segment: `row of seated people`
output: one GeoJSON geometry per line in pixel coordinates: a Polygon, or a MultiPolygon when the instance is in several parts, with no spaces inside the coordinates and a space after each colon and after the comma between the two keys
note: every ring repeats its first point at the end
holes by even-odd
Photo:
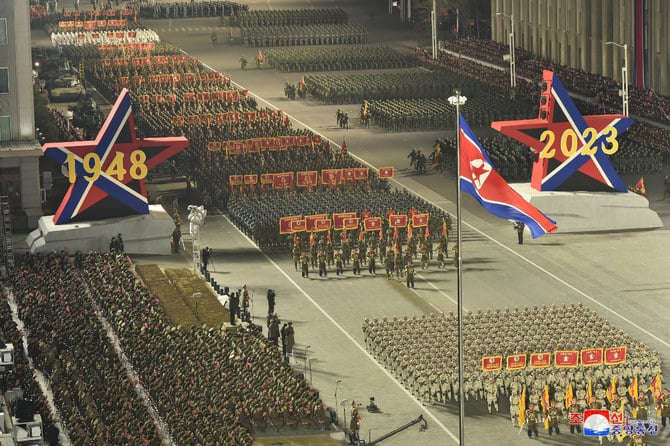
{"type": "MultiPolygon", "coordinates": [[[[602,101],[610,108],[620,108],[621,100],[618,95],[619,83],[613,79],[593,73],[589,73],[581,69],[552,63],[534,56],[523,49],[515,48],[517,74],[522,77],[533,79],[546,68],[555,71],[568,90],[576,93],[602,101]]],[[[660,96],[651,90],[629,86],[629,105],[631,113],[656,121],[664,123],[670,122],[670,98],[660,96]]],[[[508,54],[509,50],[508,46],[492,40],[469,38],[445,42],[447,49],[502,66],[503,55],[508,54]]]]}
{"type": "Polygon", "coordinates": [[[39,414],[42,420],[43,428],[45,434],[59,431],[61,427],[59,413],[48,401],[46,396],[42,391],[32,367],[25,355],[23,355],[22,340],[23,334],[18,328],[11,305],[13,295],[11,289],[6,281],[0,281],[0,295],[2,299],[0,306],[0,339],[6,344],[12,343],[14,347],[14,364],[10,366],[5,366],[5,370],[0,377],[0,391],[8,404],[9,413],[16,415],[17,397],[34,403],[35,414],[39,414]]]}
{"type": "Polygon", "coordinates": [[[11,281],[20,316],[30,331],[30,350],[46,373],[65,426],[74,444],[117,444],[120,438],[126,444],[160,444],[160,438],[172,437],[178,444],[219,444],[236,445],[253,444],[253,432],[273,427],[277,429],[292,428],[322,429],[330,425],[330,416],[315,391],[284,362],[279,354],[259,334],[244,330],[227,332],[205,327],[187,330],[172,326],[157,302],[160,297],[151,294],[139,281],[128,258],[116,253],[67,255],[55,253],[43,256],[27,256],[12,275],[11,281]],[[148,405],[138,395],[146,391],[152,403],[148,405]]]}

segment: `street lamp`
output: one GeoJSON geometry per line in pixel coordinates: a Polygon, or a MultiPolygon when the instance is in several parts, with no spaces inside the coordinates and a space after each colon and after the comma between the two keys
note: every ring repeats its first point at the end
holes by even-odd
{"type": "Polygon", "coordinates": [[[456,106],[456,120],[457,188],[456,202],[457,212],[457,242],[458,250],[454,253],[457,257],[457,309],[458,331],[458,358],[459,392],[459,445],[464,446],[464,410],[465,406],[464,401],[464,350],[463,335],[462,274],[462,257],[461,234],[461,193],[460,178],[461,174],[460,155],[460,106],[465,104],[467,98],[461,95],[460,90],[455,90],[455,95],[448,98],[449,104],[456,106]]]}
{"type": "Polygon", "coordinates": [[[513,14],[509,15],[503,12],[496,12],[496,16],[501,16],[510,18],[511,26],[511,31],[508,37],[509,51],[509,55],[506,57],[509,59],[510,69],[510,86],[515,89],[516,85],[515,60],[515,44],[514,25],[513,14]]]}
{"type": "Polygon", "coordinates": [[[621,81],[622,87],[620,91],[620,95],[622,96],[623,106],[623,115],[629,116],[628,97],[628,48],[627,44],[621,44],[612,41],[608,41],[604,43],[607,45],[614,45],[618,47],[623,48],[624,52],[624,64],[621,69],[622,73],[621,81]]]}

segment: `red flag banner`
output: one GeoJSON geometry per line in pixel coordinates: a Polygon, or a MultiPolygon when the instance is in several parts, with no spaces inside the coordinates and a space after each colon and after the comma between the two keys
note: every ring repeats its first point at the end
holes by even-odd
{"type": "Polygon", "coordinates": [[[229,178],[229,183],[231,186],[242,185],[243,183],[243,175],[230,175],[229,178]]]}
{"type": "Polygon", "coordinates": [[[296,232],[305,232],[306,230],[306,222],[303,218],[298,220],[292,220],[290,223],[291,231],[295,233],[296,232]]]}
{"type": "Polygon", "coordinates": [[[294,172],[285,172],[283,173],[275,173],[273,177],[273,188],[289,188],[293,187],[294,177],[294,172]]]}
{"type": "Polygon", "coordinates": [[[408,222],[408,216],[405,214],[393,214],[388,217],[390,227],[397,228],[403,228],[407,226],[408,222]]]}
{"type": "Polygon", "coordinates": [[[392,178],[394,175],[394,167],[380,167],[379,170],[379,178],[392,178]]]}
{"type": "Polygon", "coordinates": [[[506,358],[506,370],[517,370],[524,369],[526,366],[527,358],[527,354],[518,354],[514,355],[508,355],[506,358]]]}
{"type": "Polygon", "coordinates": [[[412,215],[412,226],[416,228],[417,227],[423,227],[427,226],[429,218],[429,214],[427,213],[417,213],[412,215]]]}
{"type": "Polygon", "coordinates": [[[348,181],[353,181],[355,178],[354,168],[344,168],[346,169],[342,169],[343,173],[343,178],[345,182],[348,181]]]}
{"type": "Polygon", "coordinates": [[[258,178],[259,178],[258,174],[247,174],[245,175],[244,176],[244,184],[247,185],[254,185],[258,183],[258,178]]]}
{"type": "Polygon", "coordinates": [[[482,370],[486,372],[487,371],[498,371],[502,369],[502,356],[500,355],[498,356],[484,356],[482,359],[482,370]]]}
{"type": "Polygon", "coordinates": [[[282,148],[287,148],[290,146],[295,146],[296,144],[296,137],[294,136],[281,136],[280,139],[282,148]]]}
{"type": "Polygon", "coordinates": [[[343,230],[349,228],[345,228],[344,220],[346,219],[357,218],[357,212],[346,212],[344,213],[335,213],[332,215],[333,223],[333,228],[336,230],[343,230]]]}
{"type": "Polygon", "coordinates": [[[245,153],[260,153],[261,147],[261,140],[259,139],[251,139],[247,140],[244,140],[245,149],[245,153]]]}
{"type": "Polygon", "coordinates": [[[332,223],[331,219],[326,217],[326,218],[319,219],[314,222],[314,231],[317,232],[329,231],[331,229],[331,225],[332,223]]]}
{"type": "Polygon", "coordinates": [[[318,171],[300,171],[296,173],[296,185],[299,187],[309,187],[314,186],[318,184],[318,171]]]}
{"type": "Polygon", "coordinates": [[[555,367],[577,367],[579,360],[579,351],[574,350],[559,350],[555,351],[554,358],[554,363],[555,367]]]}
{"type": "Polygon", "coordinates": [[[343,229],[348,230],[352,230],[358,228],[358,227],[360,223],[360,219],[356,217],[347,217],[342,220],[343,225],[343,229]]]}
{"type": "Polygon", "coordinates": [[[263,173],[260,178],[261,180],[261,184],[274,184],[274,174],[270,173],[263,173]]]}
{"type": "Polygon", "coordinates": [[[302,219],[302,215],[293,215],[295,216],[290,216],[280,217],[279,222],[280,235],[281,234],[289,234],[293,232],[292,230],[291,223],[293,221],[302,219]]]}
{"type": "Polygon", "coordinates": [[[229,155],[242,155],[244,150],[243,145],[241,142],[235,141],[230,141],[232,142],[227,142],[227,151],[229,155]]]}
{"type": "Polygon", "coordinates": [[[603,348],[592,348],[590,349],[585,349],[581,350],[580,354],[581,366],[598,366],[602,364],[603,360],[603,348]]]}
{"type": "Polygon", "coordinates": [[[306,146],[310,144],[310,140],[309,135],[300,135],[296,137],[296,144],[299,146],[306,146]]]}
{"type": "Polygon", "coordinates": [[[362,168],[354,168],[354,179],[357,180],[368,180],[368,169],[369,168],[366,167],[362,168]]]}
{"type": "Polygon", "coordinates": [[[382,226],[382,218],[380,217],[370,217],[363,220],[364,228],[365,231],[375,231],[379,230],[382,226]]]}
{"type": "Polygon", "coordinates": [[[605,358],[605,365],[612,365],[621,364],[626,362],[626,354],[627,346],[620,346],[616,347],[605,348],[604,354],[605,358]]]}
{"type": "Polygon", "coordinates": [[[533,353],[530,355],[529,364],[530,368],[545,368],[551,366],[551,356],[552,356],[550,352],[544,352],[540,353],[533,353]]]}
{"type": "Polygon", "coordinates": [[[334,186],[338,185],[342,180],[342,169],[323,169],[321,172],[321,184],[328,184],[334,186]]]}
{"type": "Polygon", "coordinates": [[[222,143],[220,142],[209,142],[207,146],[209,152],[210,151],[220,151],[222,147],[222,143]]]}
{"type": "Polygon", "coordinates": [[[321,220],[328,219],[328,214],[315,214],[313,215],[308,215],[305,217],[306,223],[306,229],[309,233],[310,232],[316,231],[317,221],[321,220]]]}

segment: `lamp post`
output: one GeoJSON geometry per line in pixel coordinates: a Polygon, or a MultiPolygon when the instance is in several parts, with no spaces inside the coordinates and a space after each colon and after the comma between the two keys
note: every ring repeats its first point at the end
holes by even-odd
{"type": "Polygon", "coordinates": [[[458,249],[455,254],[457,257],[457,308],[458,333],[458,348],[459,402],[459,445],[464,446],[464,410],[465,406],[464,401],[464,354],[463,331],[462,276],[462,257],[461,234],[461,193],[460,178],[461,174],[460,157],[460,106],[465,104],[467,98],[461,95],[459,90],[455,90],[455,95],[448,98],[450,104],[456,106],[456,128],[457,174],[457,193],[456,197],[457,217],[457,243],[458,249]]]}
{"type": "Polygon", "coordinates": [[[437,59],[437,51],[438,47],[437,38],[437,23],[436,4],[436,0],[433,0],[432,4],[431,17],[431,34],[432,40],[431,38],[432,50],[432,59],[435,60],[437,59]]]}
{"type": "Polygon", "coordinates": [[[516,85],[515,60],[515,42],[514,25],[513,14],[509,15],[503,12],[496,12],[496,16],[501,16],[510,18],[511,27],[511,31],[508,36],[509,52],[508,59],[509,57],[510,71],[510,86],[515,89],[516,85]]]}
{"type": "Polygon", "coordinates": [[[622,48],[624,51],[624,64],[621,69],[621,81],[622,87],[620,91],[620,95],[622,96],[623,106],[623,115],[629,116],[628,87],[628,48],[627,44],[621,44],[612,41],[608,41],[604,43],[607,45],[613,45],[622,48]]]}

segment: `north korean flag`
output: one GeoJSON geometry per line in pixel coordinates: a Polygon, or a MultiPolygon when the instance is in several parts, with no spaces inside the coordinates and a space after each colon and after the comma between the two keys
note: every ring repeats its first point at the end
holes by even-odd
{"type": "Polygon", "coordinates": [[[556,223],[533,206],[509,186],[499,173],[495,170],[491,161],[486,152],[461,114],[460,118],[460,180],[462,190],[470,194],[490,213],[504,219],[523,222],[529,229],[534,239],[548,232],[555,232],[557,228],[556,223]]]}

